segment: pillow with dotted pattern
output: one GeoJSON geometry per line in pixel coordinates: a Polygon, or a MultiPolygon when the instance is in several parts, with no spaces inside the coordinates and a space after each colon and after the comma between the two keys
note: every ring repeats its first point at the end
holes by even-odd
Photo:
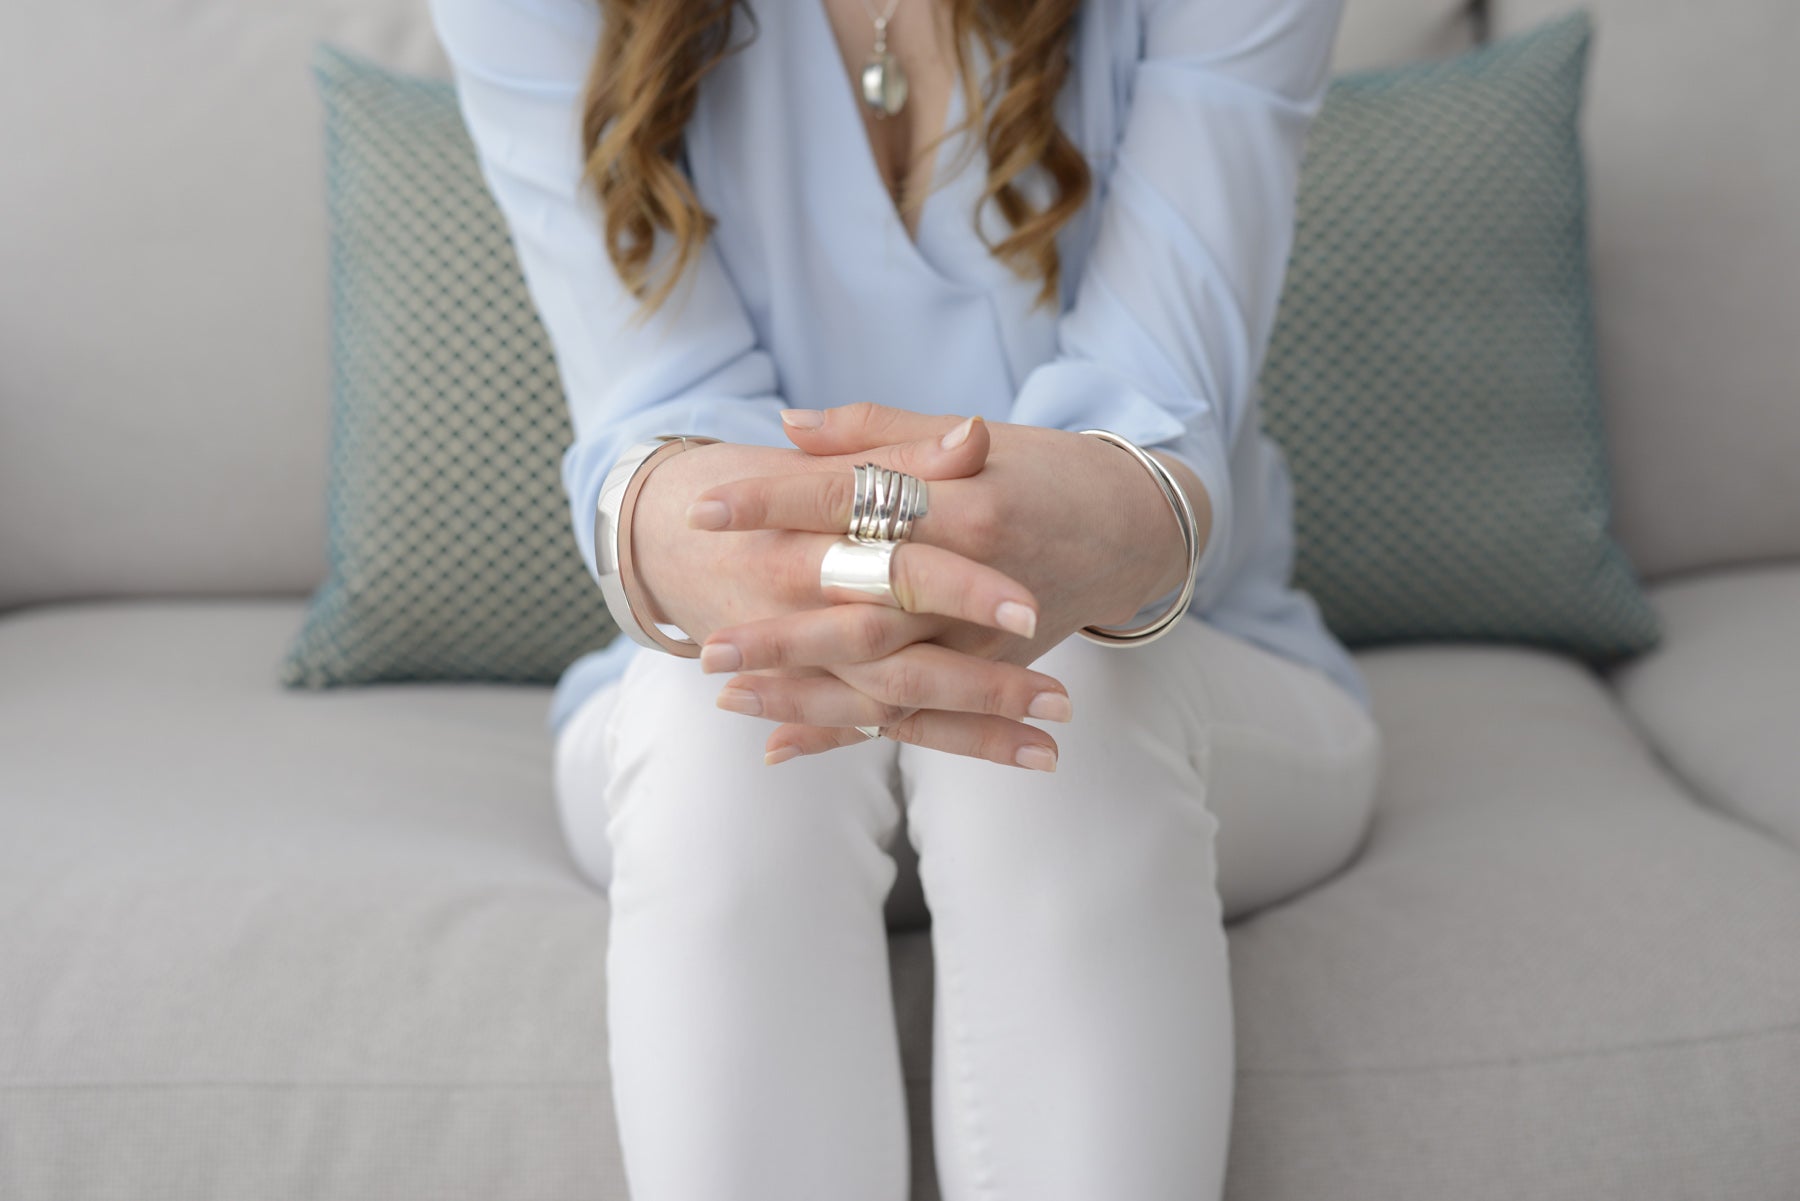
{"type": "Polygon", "coordinates": [[[324,105],[333,385],[327,500],[329,570],[281,667],[282,683],[298,687],[423,680],[552,683],[573,659],[610,641],[616,630],[569,534],[559,459],[572,434],[550,345],[533,307],[502,216],[487,190],[449,82],[395,73],[332,45],[318,43],[311,66],[324,105]]]}
{"type": "Polygon", "coordinates": [[[1264,429],[1284,450],[1294,482],[1295,584],[1312,594],[1333,631],[1350,647],[1418,640],[1511,640],[1559,649],[1599,664],[1648,649],[1660,640],[1660,624],[1632,566],[1610,532],[1611,502],[1587,255],[1584,165],[1577,124],[1593,24],[1587,9],[1579,8],[1447,60],[1337,75],[1307,139],[1300,180],[1295,241],[1261,380],[1264,429]]]}

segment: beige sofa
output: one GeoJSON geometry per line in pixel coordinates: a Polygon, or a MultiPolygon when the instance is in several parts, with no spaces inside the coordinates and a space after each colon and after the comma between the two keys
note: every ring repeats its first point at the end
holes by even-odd
{"type": "MultiPolygon", "coordinates": [[[[12,6],[0,28],[0,849],[0,1199],[623,1201],[603,1024],[607,902],[577,877],[554,824],[545,688],[413,685],[296,695],[275,686],[276,663],[322,570],[327,343],[320,115],[305,63],[320,36],[406,69],[444,73],[422,0],[98,3],[12,6]]],[[[1506,645],[1414,644],[1361,653],[1391,754],[1374,830],[1358,862],[1316,890],[1229,927],[1240,1049],[1228,1195],[1234,1201],[1655,1200],[1800,1198],[1800,77],[1792,0],[1598,0],[1587,126],[1604,383],[1620,536],[1650,583],[1667,631],[1660,649],[1602,678],[1557,653],[1506,645]]],[[[903,837],[891,953],[914,1122],[915,1197],[935,1197],[928,1116],[931,982],[927,921],[903,837]]],[[[1350,0],[1338,61],[1343,68],[1445,55],[1467,46],[1472,22],[1445,0],[1350,0]]],[[[1551,0],[1496,0],[1491,29],[1501,35],[1563,10],[1551,0]]]]}

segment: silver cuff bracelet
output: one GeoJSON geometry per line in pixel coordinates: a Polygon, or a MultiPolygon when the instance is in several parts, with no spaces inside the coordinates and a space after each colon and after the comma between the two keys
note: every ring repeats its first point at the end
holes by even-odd
{"type": "Polygon", "coordinates": [[[1150,642],[1168,632],[1185,615],[1194,594],[1201,551],[1194,512],[1184,489],[1164,465],[1134,443],[1120,435],[1103,429],[1088,429],[1080,432],[1107,441],[1134,456],[1161,486],[1179,524],[1188,558],[1186,576],[1180,591],[1169,608],[1146,624],[1133,628],[1086,626],[1077,632],[1091,641],[1108,646],[1139,646],[1150,642]]]}

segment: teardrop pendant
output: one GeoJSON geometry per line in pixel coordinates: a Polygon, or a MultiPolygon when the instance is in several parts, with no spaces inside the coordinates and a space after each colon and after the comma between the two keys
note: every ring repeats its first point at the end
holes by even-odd
{"type": "Polygon", "coordinates": [[[877,26],[877,37],[874,48],[862,67],[860,81],[862,99],[879,119],[895,115],[903,109],[908,93],[908,80],[898,60],[886,50],[884,22],[877,26]]]}

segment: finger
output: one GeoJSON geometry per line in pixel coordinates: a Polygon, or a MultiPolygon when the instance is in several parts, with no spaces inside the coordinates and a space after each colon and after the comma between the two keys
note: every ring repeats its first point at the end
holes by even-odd
{"type": "MultiPolygon", "coordinates": [[[[910,541],[895,545],[888,563],[889,584],[898,608],[908,613],[946,616],[1030,638],[1035,636],[1038,606],[1034,596],[1025,586],[993,567],[941,547],[910,541]]],[[[828,603],[884,603],[879,597],[835,586],[820,586],[816,594],[828,603]]],[[[818,580],[827,544],[814,553],[812,578],[818,580]]]]}
{"type": "MultiPolygon", "coordinates": [[[[955,425],[946,435],[881,447],[872,452],[822,461],[818,471],[744,478],[716,485],[699,494],[686,512],[689,527],[713,530],[784,529],[847,533],[855,488],[854,466],[867,461],[929,481],[965,478],[977,474],[985,464],[991,442],[986,422],[976,417],[955,425]]],[[[915,532],[929,521],[929,503],[926,512],[915,520],[915,532]]]]}
{"type": "MultiPolygon", "coordinates": [[[[1058,748],[1053,738],[1034,727],[1000,717],[922,709],[882,730],[892,740],[1032,770],[1055,771],[1058,748]]],[[[766,743],[765,762],[777,763],[805,754],[814,754],[866,741],[864,735],[852,728],[819,727],[783,724],[774,731],[766,743]]]]}
{"type": "MultiPolygon", "coordinates": [[[[870,663],[840,663],[829,670],[849,686],[878,701],[904,709],[936,709],[1001,716],[1017,720],[1028,718],[1061,721],[1072,720],[1072,704],[1065,687],[1054,677],[1017,664],[977,656],[934,643],[914,643],[885,658],[870,663]]],[[[767,696],[786,692],[789,681],[758,677],[758,690],[767,696]]],[[[803,712],[791,720],[831,724],[803,712]]]]}
{"type": "Polygon", "coordinates": [[[781,412],[785,432],[796,445],[811,454],[843,454],[864,451],[896,443],[943,436],[964,419],[959,416],[924,414],[867,401],[840,405],[821,410],[789,409],[781,412]]]}
{"type": "Polygon", "coordinates": [[[861,745],[870,741],[863,732],[851,726],[812,726],[796,724],[782,724],[765,744],[765,764],[773,765],[804,754],[817,754],[844,746],[861,745]]]}
{"type": "Polygon", "coordinates": [[[882,733],[890,739],[1030,770],[1054,772],[1057,764],[1058,747],[1054,739],[1038,728],[997,716],[924,709],[884,729],[882,733]]]}
{"type": "Polygon", "coordinates": [[[743,671],[868,661],[883,658],[907,645],[934,637],[945,627],[942,619],[930,614],[914,614],[877,604],[830,604],[822,607],[716,629],[703,641],[700,658],[703,672],[743,671]]]}
{"type": "Polygon", "coordinates": [[[742,675],[730,679],[715,700],[719,708],[746,715],[824,727],[880,726],[900,721],[911,710],[879,700],[831,675],[796,678],[742,675]]]}

